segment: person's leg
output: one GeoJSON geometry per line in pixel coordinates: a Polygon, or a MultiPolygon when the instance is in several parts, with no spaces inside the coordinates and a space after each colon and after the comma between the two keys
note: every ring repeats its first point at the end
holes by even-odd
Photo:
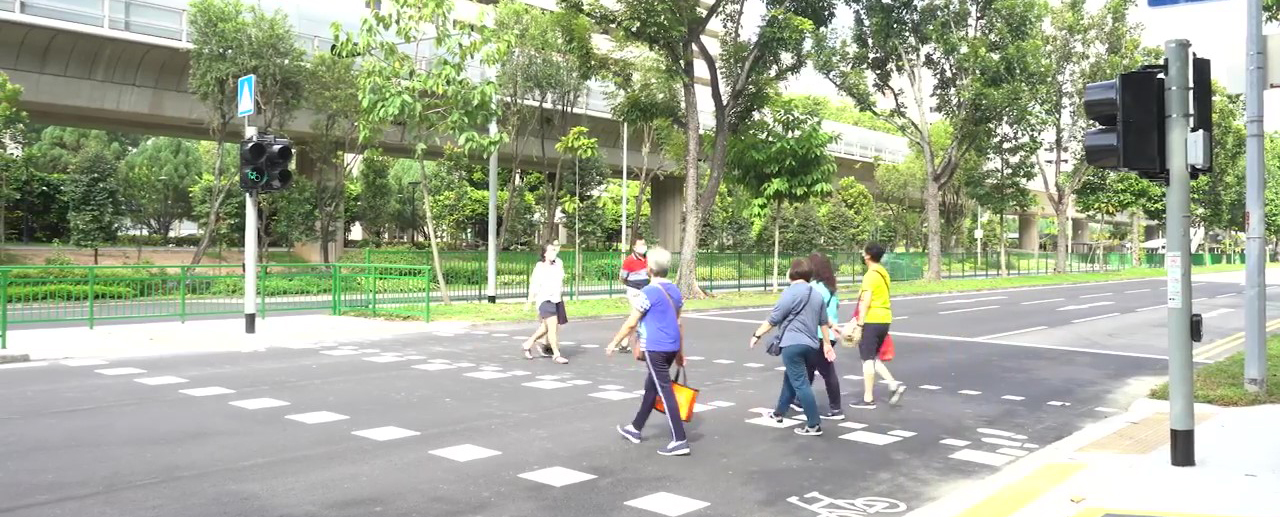
{"type": "Polygon", "coordinates": [[[545,336],[547,327],[545,319],[540,322],[538,327],[535,331],[525,342],[522,348],[527,351],[531,349],[536,344],[538,340],[545,336]]]}
{"type": "Polygon", "coordinates": [[[646,353],[647,360],[646,364],[658,389],[658,393],[662,400],[672,433],[672,439],[671,444],[679,444],[687,440],[681,416],[680,407],[673,388],[669,370],[675,360],[677,352],[657,352],[655,353],[646,353]]]}
{"type": "Polygon", "coordinates": [[[864,389],[862,400],[857,403],[852,403],[851,407],[867,409],[875,408],[874,392],[876,371],[875,365],[882,339],[878,334],[877,324],[864,324],[861,340],[858,347],[860,357],[862,361],[862,369],[864,389]]]}
{"type": "MultiPolygon", "coordinates": [[[[791,404],[798,404],[797,394],[791,381],[789,368],[783,373],[782,384],[779,400],[773,415],[780,421],[783,417],[787,416],[791,404]]],[[[787,347],[783,349],[782,359],[784,368],[787,366],[786,359],[786,349],[791,347],[787,347]]]]}
{"type": "Polygon", "coordinates": [[[567,362],[562,356],[559,349],[558,334],[559,326],[558,316],[553,315],[544,320],[544,324],[547,328],[547,342],[551,349],[553,358],[558,362],[562,363],[567,362]]]}
{"type": "Polygon", "coordinates": [[[818,408],[813,392],[810,379],[802,375],[806,370],[799,370],[800,366],[807,369],[809,364],[813,364],[815,360],[814,356],[818,351],[805,345],[800,345],[794,355],[797,356],[793,363],[796,368],[796,373],[790,376],[794,384],[799,384],[794,387],[804,411],[809,429],[821,426],[818,408]]]}
{"type": "MultiPolygon", "coordinates": [[[[640,407],[631,425],[638,432],[642,430],[654,408],[657,399],[659,395],[658,387],[653,376],[647,370],[645,376],[644,393],[640,407]]],[[[645,362],[650,361],[649,354],[645,353],[645,362]]]]}
{"type": "Polygon", "coordinates": [[[822,376],[827,393],[830,407],[833,412],[838,412],[842,411],[841,402],[841,391],[838,374],[836,370],[835,363],[828,360],[819,352],[819,367],[818,372],[822,376]]]}

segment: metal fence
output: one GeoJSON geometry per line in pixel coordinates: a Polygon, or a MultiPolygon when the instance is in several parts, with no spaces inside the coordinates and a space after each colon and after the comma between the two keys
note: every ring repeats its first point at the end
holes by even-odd
{"type": "MultiPolygon", "coordinates": [[[[17,266],[0,268],[0,348],[6,346],[9,328],[25,324],[84,322],[91,328],[99,321],[139,319],[176,319],[180,321],[198,317],[240,314],[244,308],[244,272],[221,265],[140,266],[17,266]]],[[[398,314],[428,319],[432,287],[430,267],[410,265],[350,264],[301,264],[297,265],[264,265],[259,271],[257,282],[258,301],[257,311],[260,316],[299,311],[326,311],[336,315],[352,309],[376,314],[398,314]]]]}

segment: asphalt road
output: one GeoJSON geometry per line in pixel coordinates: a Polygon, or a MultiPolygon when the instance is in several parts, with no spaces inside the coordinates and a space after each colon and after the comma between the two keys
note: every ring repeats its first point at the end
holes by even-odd
{"type": "MultiPolygon", "coordinates": [[[[0,459],[1,516],[547,516],[644,515],[805,516],[832,509],[891,515],[914,509],[1127,406],[1165,372],[1162,280],[895,299],[895,375],[910,386],[902,405],[867,411],[846,408],[846,422],[824,422],[825,436],[808,439],[761,423],[755,410],[775,404],[781,381],[778,360],[746,347],[746,339],[766,311],[723,311],[688,315],[689,384],[701,390],[697,415],[689,426],[693,456],[667,459],[654,453],[670,439],[662,415],[651,417],[641,446],[624,441],[612,429],[631,420],[645,371],[627,356],[605,357],[601,347],[617,328],[618,320],[572,322],[564,330],[566,366],[520,358],[518,340],[532,329],[528,324],[495,325],[463,334],[436,333],[253,352],[60,362],[0,370],[0,459]]],[[[1239,283],[1221,282],[1193,286],[1196,311],[1207,314],[1206,343],[1239,330],[1243,317],[1239,283]]],[[[846,403],[861,395],[861,380],[845,377],[841,385],[846,403]]],[[[838,358],[841,375],[858,374],[838,358]]]]}

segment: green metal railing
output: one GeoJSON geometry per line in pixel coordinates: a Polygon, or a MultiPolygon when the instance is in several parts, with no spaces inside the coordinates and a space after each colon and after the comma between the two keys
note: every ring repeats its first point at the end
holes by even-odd
{"type": "MultiPolygon", "coordinates": [[[[0,268],[0,349],[7,347],[8,329],[16,325],[46,323],[85,322],[91,329],[99,321],[168,318],[184,321],[194,317],[242,314],[244,273],[222,265],[126,266],[17,266],[0,268]]],[[[303,264],[265,265],[260,268],[257,280],[258,314],[264,318],[271,314],[301,311],[327,311],[336,315],[349,310],[369,311],[375,314],[397,314],[428,319],[432,284],[430,266],[400,265],[303,264]]]]}

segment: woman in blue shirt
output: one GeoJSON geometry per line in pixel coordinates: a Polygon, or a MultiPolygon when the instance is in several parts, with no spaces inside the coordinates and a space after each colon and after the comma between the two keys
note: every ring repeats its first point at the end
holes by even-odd
{"type": "MultiPolygon", "coordinates": [[[[837,282],[833,265],[826,255],[814,252],[808,258],[813,271],[813,280],[811,284],[816,292],[822,297],[823,305],[829,323],[826,328],[827,335],[831,337],[829,343],[833,350],[839,338],[835,325],[839,320],[838,314],[839,300],[836,295],[837,289],[837,282]]],[[[830,410],[821,412],[821,419],[844,420],[841,402],[841,394],[839,380],[834,361],[828,360],[824,354],[819,354],[814,363],[808,365],[808,381],[812,384],[815,378],[815,372],[821,374],[823,378],[830,406],[830,410]]],[[[804,410],[797,399],[791,405],[793,410],[800,411],[804,410]]],[[[814,330],[816,336],[822,338],[824,329],[820,326],[814,330]]]]}

